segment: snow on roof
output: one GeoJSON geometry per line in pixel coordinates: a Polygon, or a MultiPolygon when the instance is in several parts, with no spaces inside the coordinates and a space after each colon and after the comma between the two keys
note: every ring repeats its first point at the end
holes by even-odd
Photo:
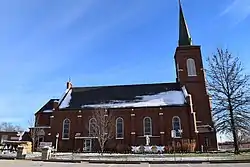
{"type": "Polygon", "coordinates": [[[41,112],[47,113],[54,112],[51,110],[45,110],[41,112]]]}
{"type": "Polygon", "coordinates": [[[69,105],[71,98],[72,89],[69,89],[69,90],[66,95],[64,99],[63,98],[59,107],[61,110],[61,108],[65,108],[69,107],[69,105]]]}
{"type": "Polygon", "coordinates": [[[49,126],[37,126],[33,127],[29,127],[29,129],[39,129],[52,128],[49,126]]]}
{"type": "Polygon", "coordinates": [[[88,107],[95,108],[115,108],[134,107],[151,107],[158,106],[177,105],[181,105],[185,104],[185,99],[184,95],[182,91],[165,91],[167,92],[162,92],[154,95],[150,95],[138,96],[136,97],[141,99],[141,100],[130,102],[121,101],[117,101],[110,103],[101,104],[97,104],[83,105],[82,108],[88,107]]]}
{"type": "Polygon", "coordinates": [[[188,94],[187,90],[185,86],[183,86],[182,89],[183,92],[185,97],[189,96],[188,95],[188,94]]]}
{"type": "Polygon", "coordinates": [[[70,88],[66,89],[62,96],[59,100],[58,104],[59,104],[63,101],[65,96],[68,92],[70,89],[68,89],[70,88]]]}

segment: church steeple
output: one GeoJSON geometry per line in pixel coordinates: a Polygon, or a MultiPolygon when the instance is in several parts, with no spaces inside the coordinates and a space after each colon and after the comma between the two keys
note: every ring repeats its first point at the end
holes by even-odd
{"type": "Polygon", "coordinates": [[[185,18],[184,17],[184,16],[181,4],[181,0],[179,0],[179,43],[178,41],[180,47],[181,46],[185,46],[192,45],[192,42],[188,29],[185,18]]]}

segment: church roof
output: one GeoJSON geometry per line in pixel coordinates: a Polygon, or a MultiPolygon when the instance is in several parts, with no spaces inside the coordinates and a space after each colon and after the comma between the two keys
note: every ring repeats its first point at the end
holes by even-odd
{"type": "Polygon", "coordinates": [[[53,105],[54,101],[59,101],[59,99],[50,99],[47,103],[38,110],[37,113],[40,112],[52,112],[53,108],[53,105]]]}
{"type": "Polygon", "coordinates": [[[186,105],[185,96],[179,83],[156,83],[154,84],[144,84],[128,85],[106,86],[84,87],[74,87],[67,89],[63,97],[59,102],[59,109],[70,109],[93,108],[118,108],[141,107],[168,106],[186,105]]]}

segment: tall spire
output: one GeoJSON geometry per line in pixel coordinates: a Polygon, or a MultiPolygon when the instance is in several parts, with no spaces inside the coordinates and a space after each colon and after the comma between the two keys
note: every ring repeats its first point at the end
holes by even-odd
{"type": "Polygon", "coordinates": [[[181,4],[181,0],[179,0],[179,43],[178,41],[179,45],[179,46],[192,45],[192,42],[188,29],[184,16],[181,4]]]}

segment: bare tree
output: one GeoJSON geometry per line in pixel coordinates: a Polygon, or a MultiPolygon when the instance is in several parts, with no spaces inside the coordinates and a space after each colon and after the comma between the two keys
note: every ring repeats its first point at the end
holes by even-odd
{"type": "Polygon", "coordinates": [[[114,137],[114,118],[111,113],[109,113],[107,109],[97,108],[99,109],[95,109],[92,114],[92,121],[89,125],[89,135],[95,138],[97,138],[99,145],[101,149],[101,153],[103,153],[106,142],[114,137]]]}
{"type": "Polygon", "coordinates": [[[227,50],[217,49],[217,53],[208,59],[208,65],[209,67],[207,71],[208,81],[208,85],[211,97],[212,95],[213,113],[214,119],[217,132],[226,134],[231,133],[233,138],[235,151],[234,152],[235,154],[239,154],[238,137],[240,131],[243,135],[245,133],[249,133],[250,121],[249,103],[250,98],[249,91],[249,75],[245,75],[243,69],[242,65],[237,57],[233,57],[231,53],[227,50]]]}
{"type": "Polygon", "coordinates": [[[38,118],[38,116],[34,116],[36,117],[31,117],[31,118],[28,122],[30,130],[30,136],[32,140],[32,151],[36,150],[35,149],[35,145],[38,140],[38,133],[39,129],[37,127],[36,129],[38,118]]]}
{"type": "MultiPolygon", "coordinates": [[[[237,130],[237,139],[239,144],[246,142],[249,142],[250,136],[249,132],[244,131],[242,132],[239,130],[237,130]]],[[[233,136],[231,134],[227,134],[225,135],[228,139],[233,141],[233,136]]]]}
{"type": "Polygon", "coordinates": [[[8,122],[2,122],[0,125],[0,131],[13,132],[19,132],[23,131],[22,127],[17,125],[13,125],[12,123],[8,122]]]}

